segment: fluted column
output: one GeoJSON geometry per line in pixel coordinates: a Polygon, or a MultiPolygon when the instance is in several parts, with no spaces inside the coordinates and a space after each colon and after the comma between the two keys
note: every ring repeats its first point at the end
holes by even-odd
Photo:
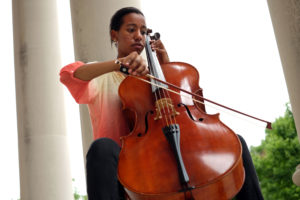
{"type": "MultiPolygon", "coordinates": [[[[290,100],[293,113],[295,121],[299,140],[300,140],[300,77],[300,12],[300,0],[268,0],[268,4],[271,17],[275,34],[280,55],[290,100]]],[[[293,180],[296,185],[300,186],[300,164],[293,176],[293,180]]]]}
{"type": "Polygon", "coordinates": [[[14,39],[15,71],[17,106],[18,134],[19,149],[20,179],[21,200],[69,200],[73,199],[72,188],[72,181],[70,169],[67,137],[65,129],[63,94],[62,90],[63,86],[59,83],[59,70],[61,66],[59,49],[58,26],[56,8],[56,1],[26,0],[13,0],[13,23],[14,39]]]}
{"type": "MultiPolygon", "coordinates": [[[[80,60],[84,62],[99,61],[103,61],[116,58],[116,53],[114,49],[110,43],[109,31],[109,27],[110,19],[114,12],[119,9],[126,6],[131,6],[140,7],[140,0],[129,0],[125,1],[111,0],[89,0],[85,1],[79,0],[71,0],[71,13],[72,17],[73,33],[75,53],[75,59],[80,60]]],[[[82,132],[83,150],[85,156],[88,149],[93,139],[91,124],[89,118],[88,108],[84,105],[80,105],[80,111],[82,132]]]]}

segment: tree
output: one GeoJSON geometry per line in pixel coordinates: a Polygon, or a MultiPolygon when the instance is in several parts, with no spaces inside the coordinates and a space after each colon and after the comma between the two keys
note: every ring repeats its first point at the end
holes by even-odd
{"type": "Polygon", "coordinates": [[[260,146],[255,147],[251,147],[251,154],[260,181],[261,187],[265,200],[300,200],[300,187],[297,187],[292,181],[292,176],[295,171],[296,166],[300,163],[300,146],[292,112],[287,103],[285,115],[275,120],[276,121],[272,124],[273,130],[266,130],[266,135],[265,140],[263,140],[260,146]]]}

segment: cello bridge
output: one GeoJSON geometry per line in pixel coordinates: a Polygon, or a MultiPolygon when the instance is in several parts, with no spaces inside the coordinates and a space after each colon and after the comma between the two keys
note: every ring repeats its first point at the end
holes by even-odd
{"type": "Polygon", "coordinates": [[[158,100],[155,103],[156,117],[155,115],[154,120],[162,119],[163,115],[166,116],[174,117],[180,114],[177,112],[171,98],[163,98],[158,100]]]}

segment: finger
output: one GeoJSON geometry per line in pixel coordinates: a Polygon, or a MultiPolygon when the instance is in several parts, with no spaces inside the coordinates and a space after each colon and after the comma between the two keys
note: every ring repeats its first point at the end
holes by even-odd
{"type": "Polygon", "coordinates": [[[156,48],[152,49],[157,52],[155,53],[163,53],[167,51],[164,49],[156,48]]]}
{"type": "Polygon", "coordinates": [[[138,55],[133,55],[132,57],[132,61],[128,67],[129,68],[128,72],[133,75],[137,75],[140,71],[137,69],[143,64],[144,60],[141,56],[137,54],[138,55]]]}
{"type": "Polygon", "coordinates": [[[141,72],[141,75],[145,75],[149,74],[149,71],[147,66],[144,71],[141,72]]]}
{"type": "Polygon", "coordinates": [[[138,66],[133,70],[133,74],[136,75],[142,75],[149,70],[148,69],[148,68],[145,60],[143,59],[142,58],[142,62],[140,62],[138,66]]]}
{"type": "Polygon", "coordinates": [[[132,65],[132,64],[138,55],[136,52],[134,52],[130,53],[127,57],[124,58],[124,63],[122,63],[128,67],[131,65],[132,65]]]}
{"type": "Polygon", "coordinates": [[[134,71],[140,66],[143,61],[142,57],[140,56],[136,56],[138,57],[135,57],[133,61],[131,63],[129,67],[134,71]]]}
{"type": "Polygon", "coordinates": [[[145,72],[146,66],[143,62],[142,64],[137,67],[134,71],[135,72],[137,73],[135,74],[141,74],[144,70],[145,72]]]}
{"type": "Polygon", "coordinates": [[[156,40],[152,43],[156,46],[162,46],[162,43],[160,39],[158,40],[156,40]]]}
{"type": "Polygon", "coordinates": [[[125,59],[123,64],[128,67],[132,64],[133,60],[133,59],[129,57],[125,59]]]}
{"type": "Polygon", "coordinates": [[[159,50],[163,50],[164,52],[165,49],[161,41],[162,40],[158,40],[154,42],[151,46],[152,50],[156,50],[154,51],[159,50]]]}

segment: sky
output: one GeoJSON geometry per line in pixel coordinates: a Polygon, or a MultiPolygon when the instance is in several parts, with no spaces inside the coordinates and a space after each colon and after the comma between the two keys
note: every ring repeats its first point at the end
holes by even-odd
{"type": "MultiPolygon", "coordinates": [[[[162,40],[172,61],[180,61],[189,63],[196,67],[200,74],[200,86],[204,89],[204,97],[246,113],[273,122],[277,117],[284,115],[285,105],[289,100],[276,42],[266,1],[256,0],[249,1],[231,0],[224,1],[220,0],[187,0],[183,1],[175,0],[154,0],[150,1],[142,0],[142,10],[145,14],[148,27],[152,28],[154,32],[160,32],[162,40]]],[[[0,52],[2,64],[1,71],[1,93],[0,104],[2,108],[0,115],[2,130],[0,134],[0,153],[1,157],[0,174],[0,191],[1,199],[14,200],[19,197],[19,183],[18,154],[16,115],[13,49],[11,1],[1,1],[0,24],[2,28],[0,40],[0,52]]],[[[78,107],[65,89],[66,114],[68,134],[70,138],[69,144],[72,170],[72,176],[75,180],[74,185],[80,193],[85,194],[85,184],[79,120],[78,107]]],[[[250,147],[259,145],[265,136],[265,124],[223,111],[208,107],[208,114],[220,113],[221,120],[235,132],[243,136],[250,147]]],[[[62,65],[73,61],[71,24],[69,13],[68,0],[58,0],[59,26],[61,41],[62,65]]]]}

